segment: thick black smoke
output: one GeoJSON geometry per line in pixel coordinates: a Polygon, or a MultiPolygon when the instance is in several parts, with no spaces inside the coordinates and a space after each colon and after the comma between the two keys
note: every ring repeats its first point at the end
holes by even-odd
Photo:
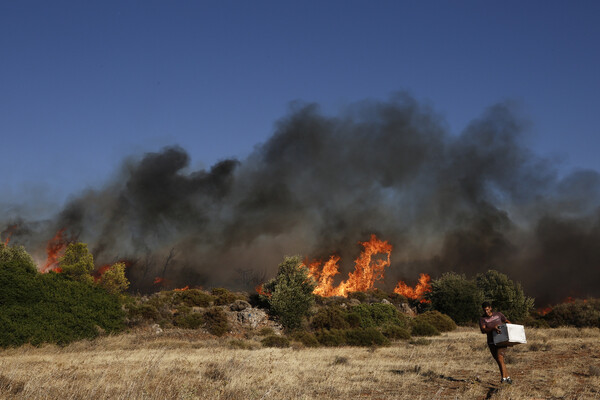
{"type": "Polygon", "coordinates": [[[422,271],[435,277],[448,270],[470,275],[495,268],[522,282],[528,294],[538,297],[538,302],[559,301],[568,296],[599,296],[600,288],[600,175],[595,171],[578,171],[560,180],[550,162],[535,155],[521,141],[526,126],[506,103],[491,107],[457,136],[449,135],[442,118],[404,93],[386,102],[363,102],[336,117],[324,116],[315,105],[298,106],[279,122],[272,137],[243,161],[224,160],[207,171],[189,171],[189,157],[182,148],[173,147],[125,161],[118,179],[101,189],[87,192],[74,199],[53,219],[33,222],[13,217],[5,219],[6,233],[13,224],[11,240],[39,252],[58,229],[65,227],[70,237],[89,244],[98,265],[124,259],[134,262],[128,272],[136,290],[153,290],[155,277],[164,278],[171,287],[190,285],[248,288],[271,275],[284,255],[299,254],[312,258],[323,258],[335,252],[341,255],[345,269],[350,269],[360,249],[356,242],[367,239],[373,233],[393,244],[392,265],[386,273],[390,287],[399,279],[414,281],[422,271]]]}

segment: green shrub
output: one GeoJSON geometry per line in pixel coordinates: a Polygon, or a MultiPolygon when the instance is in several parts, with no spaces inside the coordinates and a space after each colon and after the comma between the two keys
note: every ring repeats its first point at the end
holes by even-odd
{"type": "Polygon", "coordinates": [[[262,327],[259,331],[258,334],[262,336],[266,336],[273,335],[274,333],[274,331],[272,327],[264,326],[266,327],[262,327]]]}
{"type": "Polygon", "coordinates": [[[588,300],[576,300],[572,302],[562,303],[554,306],[550,312],[543,317],[551,327],[567,326],[584,327],[600,327],[600,300],[596,299],[590,299],[588,300]]]}
{"type": "Polygon", "coordinates": [[[347,297],[350,299],[355,299],[361,302],[362,303],[366,301],[367,299],[367,294],[364,292],[350,292],[347,297]]]}
{"type": "Polygon", "coordinates": [[[308,314],[314,303],[314,296],[312,292],[316,286],[314,279],[309,276],[308,268],[303,265],[299,256],[293,257],[286,257],[283,263],[279,265],[277,276],[264,285],[264,290],[271,295],[266,296],[269,302],[271,312],[276,315],[280,322],[286,329],[291,330],[298,328],[302,325],[303,320],[308,314]]]}
{"type": "Polygon", "coordinates": [[[213,288],[211,291],[212,296],[215,298],[214,303],[216,305],[228,305],[235,302],[237,300],[246,300],[246,298],[242,296],[236,294],[224,288],[213,288]]]}
{"type": "Polygon", "coordinates": [[[429,323],[423,320],[414,319],[411,334],[414,336],[433,336],[440,335],[439,331],[435,327],[429,323]]]}
{"type": "Polygon", "coordinates": [[[151,304],[147,302],[139,304],[135,303],[127,306],[127,317],[130,319],[135,319],[150,320],[154,322],[159,322],[161,318],[160,314],[155,305],[151,304]]]}
{"type": "Polygon", "coordinates": [[[389,341],[380,331],[375,328],[358,328],[356,329],[348,329],[344,331],[345,339],[346,344],[352,346],[379,346],[388,345],[389,341]]]}
{"type": "Polygon", "coordinates": [[[400,294],[396,293],[390,293],[389,296],[389,301],[393,304],[397,305],[405,303],[408,303],[408,299],[404,296],[400,294]]]}
{"type": "Polygon", "coordinates": [[[462,324],[470,322],[477,322],[481,314],[481,304],[483,301],[483,296],[481,292],[477,287],[474,281],[468,280],[465,276],[450,272],[444,274],[438,279],[431,282],[432,291],[426,295],[426,299],[430,300],[432,308],[447,315],[458,324],[462,324]]]}
{"type": "Polygon", "coordinates": [[[187,289],[189,290],[175,291],[171,291],[164,294],[171,297],[171,301],[174,305],[183,304],[190,307],[208,307],[215,301],[215,297],[208,294],[199,289],[187,289]]]}
{"type": "Polygon", "coordinates": [[[517,322],[521,321],[528,316],[534,305],[534,299],[525,296],[520,283],[515,283],[506,275],[494,270],[490,270],[476,276],[476,286],[482,291],[484,298],[492,302],[494,309],[503,313],[513,322],[517,322]]]}
{"type": "Polygon", "coordinates": [[[302,330],[298,330],[300,331],[296,331],[291,335],[292,339],[301,343],[305,346],[308,347],[317,347],[319,346],[319,342],[316,337],[315,335],[310,332],[302,330]]]}
{"type": "Polygon", "coordinates": [[[385,299],[385,300],[389,300],[389,294],[377,288],[372,288],[374,289],[370,289],[367,293],[369,301],[380,302],[385,299]]]}
{"type": "Polygon", "coordinates": [[[373,304],[362,304],[351,307],[350,313],[358,315],[359,319],[359,325],[361,328],[376,327],[391,324],[401,325],[402,323],[399,317],[399,313],[395,307],[390,304],[375,303],[373,304]]]}
{"type": "Polygon", "coordinates": [[[229,331],[230,328],[227,317],[225,313],[221,308],[217,307],[212,307],[205,312],[203,316],[204,324],[205,328],[212,334],[216,336],[222,336],[229,331]]]}
{"type": "Polygon", "coordinates": [[[362,318],[360,313],[358,312],[348,312],[345,317],[346,321],[351,328],[357,328],[361,326],[362,318]]]}
{"type": "Polygon", "coordinates": [[[179,312],[175,315],[173,319],[173,323],[176,327],[184,329],[198,329],[203,325],[204,321],[202,315],[198,313],[194,313],[190,311],[185,312],[179,312]]]}
{"type": "Polygon", "coordinates": [[[283,336],[273,335],[271,335],[266,337],[261,340],[261,344],[265,347],[278,347],[280,348],[289,347],[290,343],[289,339],[287,337],[283,336]]]}
{"type": "Polygon", "coordinates": [[[102,289],[79,281],[69,279],[65,275],[52,272],[43,275],[36,271],[31,260],[21,248],[13,248],[3,245],[0,249],[0,327],[0,347],[17,346],[27,343],[38,345],[42,343],[50,343],[65,344],[77,340],[97,337],[102,331],[110,333],[121,331],[124,326],[124,315],[118,297],[109,293],[102,289]]]}
{"type": "Polygon", "coordinates": [[[455,322],[448,316],[437,311],[429,311],[418,315],[415,320],[423,321],[428,323],[434,327],[440,332],[448,332],[453,330],[457,328],[455,322]]]}
{"type": "Polygon", "coordinates": [[[332,347],[341,346],[345,344],[345,336],[343,331],[335,329],[333,330],[323,330],[316,333],[316,337],[319,343],[324,346],[332,347]]]}
{"type": "Polygon", "coordinates": [[[382,328],[382,334],[389,339],[398,340],[407,340],[411,338],[410,331],[406,328],[395,325],[387,325],[382,328]]]}
{"type": "Polygon", "coordinates": [[[329,329],[344,329],[349,327],[349,324],[346,320],[346,312],[338,306],[326,306],[320,308],[314,316],[312,317],[310,325],[312,329],[316,330],[329,329]]]}

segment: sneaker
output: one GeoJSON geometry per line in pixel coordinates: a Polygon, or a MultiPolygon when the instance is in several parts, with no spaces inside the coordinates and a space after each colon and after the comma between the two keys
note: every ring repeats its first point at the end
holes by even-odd
{"type": "Polygon", "coordinates": [[[502,378],[501,383],[512,384],[513,382],[511,378],[509,377],[505,378],[502,378]]]}

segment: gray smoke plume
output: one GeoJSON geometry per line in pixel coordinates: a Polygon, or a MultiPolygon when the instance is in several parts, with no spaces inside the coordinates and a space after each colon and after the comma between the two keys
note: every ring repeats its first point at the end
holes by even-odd
{"type": "Polygon", "coordinates": [[[13,215],[2,222],[12,233],[11,240],[40,255],[48,239],[60,228],[67,228],[69,238],[89,243],[98,265],[124,259],[131,261],[128,273],[135,290],[156,291],[155,278],[163,278],[168,287],[190,286],[248,288],[273,275],[284,255],[300,254],[311,259],[326,258],[333,253],[339,254],[347,273],[361,249],[358,243],[373,234],[393,244],[392,264],[386,272],[387,289],[391,289],[399,278],[413,283],[422,271],[436,277],[448,270],[471,275],[494,268],[521,282],[528,295],[536,296],[539,303],[561,300],[568,296],[596,296],[600,295],[600,175],[595,171],[578,171],[560,179],[551,162],[536,155],[522,143],[527,124],[519,118],[509,104],[495,104],[457,136],[449,135],[442,117],[404,93],[386,102],[361,102],[335,117],[324,116],[315,104],[297,105],[277,124],[273,136],[244,160],[222,160],[209,170],[189,171],[189,155],[178,146],[124,161],[118,179],[99,190],[90,190],[71,200],[56,217],[42,221],[24,220],[13,215]]]}

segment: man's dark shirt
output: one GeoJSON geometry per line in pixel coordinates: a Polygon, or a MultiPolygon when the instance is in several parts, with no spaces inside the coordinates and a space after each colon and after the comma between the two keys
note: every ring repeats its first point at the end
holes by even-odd
{"type": "Polygon", "coordinates": [[[501,312],[493,312],[491,317],[484,315],[480,317],[479,324],[480,328],[483,333],[487,333],[487,344],[494,344],[493,339],[493,329],[489,332],[485,332],[483,328],[484,324],[488,328],[493,328],[494,328],[501,324],[506,323],[507,319],[501,312]]]}

